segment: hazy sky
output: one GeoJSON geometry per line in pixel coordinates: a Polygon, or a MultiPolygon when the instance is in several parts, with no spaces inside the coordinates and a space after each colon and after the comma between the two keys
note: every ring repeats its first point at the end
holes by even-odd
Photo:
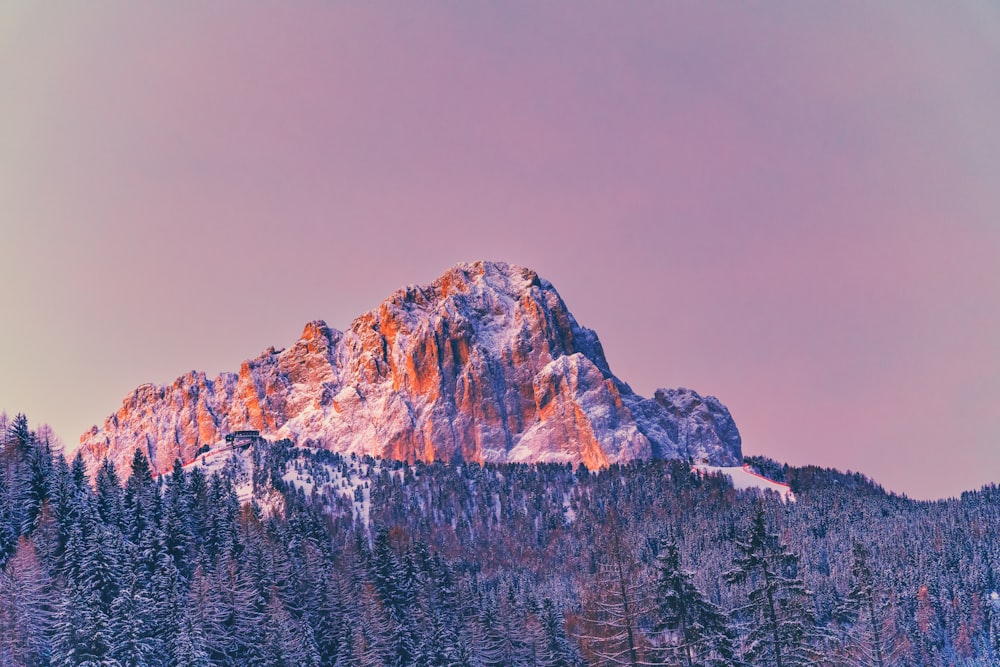
{"type": "Polygon", "coordinates": [[[646,396],[659,386],[688,386],[728,404],[743,435],[745,453],[862,471],[888,487],[920,498],[954,494],[1000,478],[1000,5],[994,2],[799,3],[551,2],[294,3],[1,3],[0,14],[0,407],[52,425],[69,444],[108,414],[141,382],[167,383],[187,370],[229,371],[270,345],[289,346],[311,318],[341,328],[403,284],[428,282],[459,260],[501,259],[529,266],[554,283],[579,321],[599,332],[613,370],[646,396]]]}

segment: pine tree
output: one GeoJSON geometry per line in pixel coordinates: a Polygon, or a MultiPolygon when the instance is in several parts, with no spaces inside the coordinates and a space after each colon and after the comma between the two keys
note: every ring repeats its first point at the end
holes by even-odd
{"type": "Polygon", "coordinates": [[[152,602],[148,611],[148,617],[154,630],[154,637],[165,650],[172,662],[176,662],[177,658],[175,651],[178,645],[178,638],[184,626],[187,615],[188,600],[181,577],[169,553],[165,549],[159,552],[151,574],[145,584],[145,595],[152,602]]]}
{"type": "Polygon", "coordinates": [[[151,516],[152,502],[153,498],[159,496],[153,481],[148,460],[141,450],[135,449],[131,465],[130,474],[126,483],[123,498],[123,530],[131,542],[138,544],[153,521],[151,516]]]}
{"type": "Polygon", "coordinates": [[[241,507],[239,500],[230,480],[222,475],[213,475],[210,486],[210,503],[214,509],[209,528],[209,534],[205,547],[210,557],[220,561],[223,557],[234,555],[238,551],[239,531],[238,524],[241,507]]]}
{"type": "Polygon", "coordinates": [[[188,493],[187,476],[179,459],[174,462],[173,471],[167,481],[163,501],[163,533],[166,550],[172,559],[174,566],[184,580],[188,580],[193,569],[194,559],[194,543],[191,526],[191,499],[188,493]]]}
{"type": "Polygon", "coordinates": [[[216,571],[210,572],[200,566],[194,572],[188,594],[189,623],[203,635],[203,648],[214,664],[225,664],[230,650],[235,642],[228,635],[227,623],[229,615],[224,599],[226,581],[221,574],[226,571],[226,563],[222,563],[216,571]]]}
{"type": "Polygon", "coordinates": [[[348,664],[353,663],[364,667],[377,665],[381,667],[392,664],[396,654],[391,640],[394,630],[379,601],[373,586],[366,582],[360,586],[359,594],[355,602],[357,618],[351,621],[350,626],[353,631],[350,637],[344,637],[343,641],[351,645],[353,649],[350,653],[342,649],[338,654],[338,663],[342,659],[348,664]]]}
{"type": "Polygon", "coordinates": [[[77,489],[73,483],[69,466],[64,457],[60,454],[54,462],[51,484],[51,512],[55,530],[55,539],[50,552],[54,573],[64,573],[70,568],[66,560],[66,552],[72,535],[81,529],[82,500],[77,489]]]}
{"type": "Polygon", "coordinates": [[[13,504],[11,500],[10,485],[7,472],[7,466],[0,460],[0,567],[2,567],[13,554],[16,546],[19,533],[17,526],[19,522],[14,515],[13,504]]]}
{"type": "Polygon", "coordinates": [[[341,627],[345,622],[344,608],[352,606],[353,601],[345,601],[341,595],[342,575],[324,561],[324,556],[312,541],[307,540],[303,547],[304,557],[302,561],[302,589],[299,598],[307,621],[311,627],[323,664],[332,664],[336,659],[340,649],[338,639],[341,635],[341,627]]]}
{"type": "Polygon", "coordinates": [[[83,512],[82,526],[72,534],[67,546],[65,574],[67,581],[56,613],[52,664],[67,667],[79,665],[111,666],[119,664],[111,652],[114,647],[113,605],[120,592],[120,579],[123,565],[120,539],[115,530],[96,523],[94,511],[90,508],[83,512]]]}
{"type": "Polygon", "coordinates": [[[188,495],[189,517],[188,523],[191,531],[192,547],[195,555],[191,564],[191,573],[197,564],[203,564],[207,563],[206,543],[211,522],[210,516],[215,509],[211,506],[209,496],[209,481],[200,467],[194,467],[188,475],[188,495]]]}
{"type": "Polygon", "coordinates": [[[53,611],[49,603],[51,579],[38,557],[33,543],[29,538],[21,537],[14,555],[0,574],[0,665],[43,665],[49,652],[49,642],[53,619],[53,611]]]}
{"type": "Polygon", "coordinates": [[[123,520],[123,491],[120,479],[111,461],[106,459],[104,463],[98,470],[95,481],[97,509],[102,522],[121,528],[123,520]]]}
{"type": "Polygon", "coordinates": [[[661,544],[656,566],[654,622],[653,630],[663,638],[655,652],[664,663],[670,665],[725,667],[737,664],[733,633],[729,627],[726,615],[715,605],[705,598],[692,581],[692,577],[681,569],[679,551],[675,543],[664,540],[661,544]]]}
{"type": "Polygon", "coordinates": [[[210,659],[206,648],[207,643],[204,632],[198,626],[193,623],[189,617],[185,616],[176,638],[176,642],[172,650],[175,662],[178,667],[208,667],[213,664],[210,659]]]}
{"type": "Polygon", "coordinates": [[[516,624],[512,617],[513,611],[511,604],[502,604],[492,596],[485,596],[480,600],[478,619],[479,630],[475,639],[474,651],[477,664],[487,667],[498,667],[517,664],[524,645],[524,639],[516,630],[516,624]]]}
{"type": "Polygon", "coordinates": [[[573,667],[581,663],[579,657],[568,638],[565,631],[565,620],[562,613],[555,605],[550,598],[544,598],[540,616],[540,621],[544,639],[544,647],[539,660],[539,666],[544,667],[573,667]]]}
{"type": "Polygon", "coordinates": [[[33,531],[37,526],[42,507],[49,499],[52,470],[52,458],[51,451],[46,443],[39,441],[35,433],[29,433],[26,445],[25,459],[22,468],[21,481],[21,509],[22,513],[21,534],[27,534],[33,531]]]}
{"type": "Polygon", "coordinates": [[[82,664],[101,664],[108,657],[106,649],[102,654],[93,650],[90,631],[97,625],[93,618],[94,612],[82,588],[71,581],[64,590],[58,606],[54,622],[53,645],[51,664],[56,667],[76,667],[82,664]]]}
{"type": "Polygon", "coordinates": [[[940,623],[934,608],[934,595],[930,586],[925,584],[918,588],[916,603],[915,618],[917,625],[917,638],[918,646],[922,660],[926,664],[932,664],[941,661],[939,639],[941,632],[940,623]]]}
{"type": "Polygon", "coordinates": [[[27,448],[33,443],[34,437],[30,430],[27,417],[22,413],[18,413],[8,425],[7,438],[6,442],[16,450],[20,450],[25,453],[27,448]]]}
{"type": "MultiPolygon", "coordinates": [[[[19,413],[10,424],[6,437],[6,446],[0,463],[6,470],[6,479],[2,486],[6,486],[7,506],[6,518],[13,533],[11,541],[5,544],[0,542],[0,564],[12,553],[18,536],[28,534],[34,529],[41,507],[47,496],[49,471],[51,459],[45,449],[38,444],[34,433],[29,430],[27,418],[19,413]]],[[[0,527],[0,539],[5,531],[0,527]]]]}
{"type": "Polygon", "coordinates": [[[159,638],[155,625],[156,619],[153,611],[155,604],[136,579],[127,585],[123,585],[111,608],[111,656],[123,667],[141,667],[154,664],[163,656],[163,645],[159,638]]]}
{"type": "Polygon", "coordinates": [[[56,614],[53,654],[53,665],[76,665],[91,662],[96,665],[113,664],[111,619],[113,602],[119,595],[124,562],[124,552],[120,531],[100,522],[81,461],[78,454],[70,471],[67,516],[78,517],[78,522],[69,526],[61,573],[66,581],[56,614]]]}
{"type": "Polygon", "coordinates": [[[895,651],[890,646],[893,634],[889,621],[888,603],[880,589],[870,562],[870,556],[866,548],[860,542],[854,541],[851,574],[853,583],[839,612],[845,618],[853,623],[852,631],[848,636],[851,653],[855,655],[856,664],[866,667],[884,667],[893,664],[895,651]]]}
{"type": "Polygon", "coordinates": [[[264,635],[262,639],[266,653],[266,664],[275,666],[302,667],[315,667],[320,664],[319,651],[310,629],[290,614],[281,602],[275,589],[270,596],[264,628],[264,635]]]}
{"type": "Polygon", "coordinates": [[[412,562],[401,562],[392,549],[386,532],[382,531],[376,537],[370,565],[371,579],[384,611],[387,634],[385,638],[390,647],[391,655],[388,659],[388,664],[402,666],[412,664],[415,657],[416,646],[415,631],[412,625],[412,617],[414,594],[413,585],[412,562]]]}
{"type": "Polygon", "coordinates": [[[735,542],[737,554],[734,559],[734,568],[725,575],[729,584],[745,584],[749,586],[748,604],[739,611],[747,623],[744,656],[751,664],[763,666],[790,667],[815,664],[817,657],[810,645],[815,623],[807,589],[797,574],[798,558],[773,534],[768,531],[763,502],[758,500],[755,504],[747,533],[735,542]]]}

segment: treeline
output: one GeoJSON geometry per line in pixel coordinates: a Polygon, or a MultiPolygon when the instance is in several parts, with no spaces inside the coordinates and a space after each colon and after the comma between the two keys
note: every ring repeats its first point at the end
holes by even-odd
{"type": "Polygon", "coordinates": [[[353,459],[278,443],[257,445],[246,459],[253,464],[249,482],[231,465],[209,476],[197,466],[155,478],[140,451],[127,471],[104,465],[90,481],[79,458],[69,463],[19,415],[0,430],[0,665],[782,665],[996,665],[1000,654],[1000,604],[995,577],[1000,561],[1000,492],[993,486],[954,500],[926,504],[887,494],[862,476],[754,461],[771,476],[784,475],[799,497],[796,504],[734,491],[724,478],[693,474],[685,461],[640,462],[596,472],[559,465],[445,466],[353,459]],[[236,490],[248,482],[260,501],[241,505],[236,490]]]}

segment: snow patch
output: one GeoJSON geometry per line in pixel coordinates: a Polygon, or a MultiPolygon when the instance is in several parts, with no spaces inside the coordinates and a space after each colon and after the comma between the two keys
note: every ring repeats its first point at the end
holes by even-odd
{"type": "Polygon", "coordinates": [[[248,448],[234,448],[223,442],[217,442],[212,449],[198,456],[193,460],[188,462],[183,466],[184,470],[189,471],[199,467],[208,478],[215,473],[227,475],[233,480],[233,488],[241,504],[254,500],[253,483],[253,466],[248,448]]]}
{"type": "Polygon", "coordinates": [[[330,464],[317,464],[305,465],[301,459],[290,461],[282,478],[285,483],[302,490],[305,495],[333,496],[338,495],[350,502],[354,518],[361,521],[365,528],[369,528],[371,507],[369,479],[378,473],[379,468],[378,463],[369,465],[355,459],[343,459],[344,467],[330,464]]]}
{"type": "Polygon", "coordinates": [[[693,467],[694,471],[704,474],[722,473],[730,477],[736,490],[756,489],[776,492],[783,502],[795,502],[796,498],[790,487],[785,484],[771,480],[757,473],[748,465],[729,467],[698,464],[693,467]]]}

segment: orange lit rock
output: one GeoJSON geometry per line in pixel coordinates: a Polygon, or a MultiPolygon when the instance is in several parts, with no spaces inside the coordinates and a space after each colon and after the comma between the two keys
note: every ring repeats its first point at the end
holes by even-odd
{"type": "Polygon", "coordinates": [[[641,398],[611,373],[596,333],[578,325],[553,287],[530,270],[501,263],[480,262],[455,266],[432,284],[401,289],[339,333],[320,321],[309,323],[293,346],[279,352],[271,348],[239,369],[210,380],[202,373],[188,373],[167,386],[142,385],[126,398],[118,412],[81,436],[80,448],[92,471],[107,456],[125,473],[135,447],[144,450],[158,473],[170,469],[175,458],[188,459],[203,445],[216,443],[229,431],[248,428],[345,453],[368,454],[412,461],[549,461],[602,467],[611,463],[655,456],[700,458],[719,465],[733,465],[741,460],[739,435],[727,410],[715,399],[684,390],[659,390],[653,399],[641,398]]]}

